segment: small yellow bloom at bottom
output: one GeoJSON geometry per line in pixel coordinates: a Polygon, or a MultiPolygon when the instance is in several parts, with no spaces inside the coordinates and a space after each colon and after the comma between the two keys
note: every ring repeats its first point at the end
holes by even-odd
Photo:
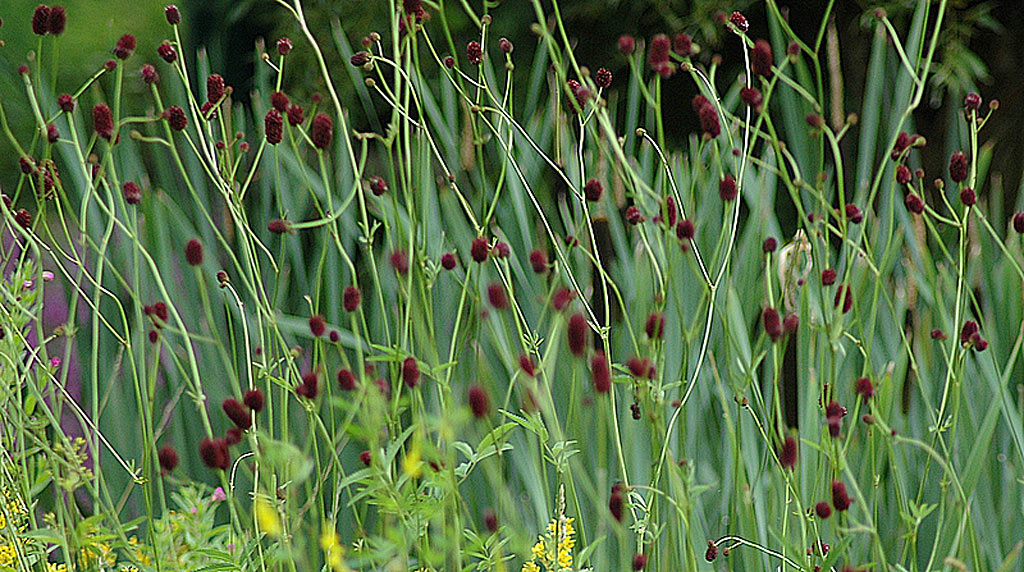
{"type": "Polygon", "coordinates": [[[522,572],[541,572],[539,567],[534,561],[529,561],[524,564],[522,568],[522,572]]]}
{"type": "Polygon", "coordinates": [[[268,536],[275,537],[281,537],[283,530],[277,511],[268,503],[261,499],[257,499],[254,506],[254,509],[259,530],[265,532],[268,536]]]}
{"type": "Polygon", "coordinates": [[[405,474],[411,478],[420,478],[422,471],[422,465],[420,448],[418,444],[414,444],[412,448],[403,459],[403,470],[405,474]]]}
{"type": "Polygon", "coordinates": [[[48,572],[67,572],[66,564],[49,563],[48,568],[48,572]]]}
{"type": "Polygon", "coordinates": [[[325,559],[329,567],[335,572],[351,572],[351,570],[345,563],[343,557],[345,550],[341,543],[338,535],[328,523],[324,523],[320,539],[320,545],[325,554],[325,559]]]}

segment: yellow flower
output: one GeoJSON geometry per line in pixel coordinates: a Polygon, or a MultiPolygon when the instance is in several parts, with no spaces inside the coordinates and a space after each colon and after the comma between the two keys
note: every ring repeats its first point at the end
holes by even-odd
{"type": "Polygon", "coordinates": [[[276,538],[281,536],[283,532],[282,525],[277,511],[268,503],[262,499],[257,498],[254,508],[259,531],[265,532],[269,536],[276,538]]]}
{"type": "Polygon", "coordinates": [[[49,563],[48,568],[48,572],[67,572],[66,564],[49,563]]]}
{"type": "Polygon", "coordinates": [[[12,544],[4,543],[0,545],[0,566],[12,566],[17,556],[15,548],[12,544]]]}
{"type": "Polygon", "coordinates": [[[418,444],[414,444],[410,451],[406,455],[403,459],[403,470],[405,474],[411,478],[419,478],[422,472],[421,452],[418,444]]]}
{"type": "Polygon", "coordinates": [[[520,572],[541,572],[539,567],[534,561],[525,562],[520,572]]]}
{"type": "Polygon", "coordinates": [[[325,522],[322,526],[322,531],[320,539],[320,545],[325,554],[325,559],[330,568],[336,572],[350,572],[351,570],[344,562],[343,555],[345,551],[344,547],[341,545],[339,537],[330,524],[325,522]]]}

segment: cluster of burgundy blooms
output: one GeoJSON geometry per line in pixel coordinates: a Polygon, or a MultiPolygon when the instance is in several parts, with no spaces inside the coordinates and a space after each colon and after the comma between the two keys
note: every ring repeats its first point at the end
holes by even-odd
{"type": "MultiPolygon", "coordinates": [[[[241,442],[244,433],[252,427],[252,416],[261,412],[264,406],[264,397],[260,389],[253,389],[246,392],[241,403],[233,398],[225,399],[222,403],[222,409],[227,417],[231,420],[234,426],[227,431],[224,437],[214,438],[205,438],[200,442],[199,451],[200,458],[206,466],[213,469],[226,470],[230,465],[231,460],[229,451],[229,447],[241,442]]],[[[178,455],[174,447],[170,445],[164,445],[158,452],[158,461],[163,472],[168,473],[175,469],[179,460],[178,455]]]]}

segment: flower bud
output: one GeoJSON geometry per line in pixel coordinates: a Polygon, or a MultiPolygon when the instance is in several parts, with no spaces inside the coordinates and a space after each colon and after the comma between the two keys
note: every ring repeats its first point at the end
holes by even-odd
{"type": "Polygon", "coordinates": [[[584,316],[580,313],[575,313],[570,317],[567,330],[567,335],[569,348],[572,353],[577,356],[582,356],[586,349],[588,327],[584,316]]]}
{"type": "Polygon", "coordinates": [[[180,13],[178,7],[175,5],[167,5],[164,9],[167,22],[171,25],[177,25],[180,23],[181,19],[180,13]]]}
{"type": "Polygon", "coordinates": [[[132,55],[136,46],[136,40],[132,34],[124,34],[117,42],[113,52],[116,58],[123,60],[125,60],[132,55]]]}
{"type": "Polygon", "coordinates": [[[278,53],[282,56],[286,56],[293,49],[293,45],[291,40],[287,37],[281,37],[276,43],[278,53]]]}
{"type": "Polygon", "coordinates": [[[417,361],[412,357],[408,357],[403,361],[402,372],[402,378],[405,385],[411,389],[416,387],[419,383],[420,373],[417,361]]]}
{"type": "Polygon", "coordinates": [[[244,404],[255,413],[261,412],[264,406],[264,395],[257,387],[246,392],[243,399],[244,404]]]}
{"type": "Polygon", "coordinates": [[[325,149],[330,145],[333,134],[333,122],[327,114],[321,112],[314,117],[311,130],[311,138],[315,147],[321,150],[325,149]]]}
{"type": "Polygon", "coordinates": [[[282,141],[283,135],[283,121],[280,113],[276,108],[271,108],[265,116],[265,136],[268,143],[272,145],[277,145],[282,141]]]}
{"type": "Polygon", "coordinates": [[[202,264],[203,258],[203,248],[200,242],[196,239],[192,239],[186,244],[185,255],[187,263],[192,266],[198,266],[202,264]]]}

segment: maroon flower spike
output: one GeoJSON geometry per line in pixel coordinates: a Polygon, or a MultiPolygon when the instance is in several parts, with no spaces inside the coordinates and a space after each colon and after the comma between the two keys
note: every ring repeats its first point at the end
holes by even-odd
{"type": "Polygon", "coordinates": [[[613,78],[612,73],[607,68],[599,68],[595,74],[595,82],[598,87],[603,88],[608,88],[612,83],[613,78]]]}
{"type": "Polygon", "coordinates": [[[760,110],[763,103],[763,97],[761,93],[758,89],[745,87],[740,89],[740,97],[742,102],[746,105],[758,111],[760,110]]]}
{"type": "Polygon", "coordinates": [[[293,48],[293,44],[291,40],[287,37],[281,37],[276,43],[278,53],[282,56],[286,56],[293,48]]]}
{"type": "Polygon", "coordinates": [[[128,182],[123,185],[123,196],[126,203],[133,205],[138,204],[141,200],[142,195],[141,190],[135,182],[128,182]]]}
{"type": "Polygon", "coordinates": [[[968,171],[969,163],[967,157],[962,151],[958,150],[953,153],[950,159],[949,170],[950,178],[956,183],[961,183],[968,178],[968,171]]]}
{"type": "MultiPolygon", "coordinates": [[[[117,62],[112,59],[104,62],[103,67],[107,72],[113,72],[117,67],[117,62]]],[[[27,67],[26,72],[27,74],[27,67]]]]}
{"type": "Polygon", "coordinates": [[[369,466],[371,462],[371,454],[368,450],[360,453],[360,460],[365,466],[369,466]]]}
{"type": "Polygon", "coordinates": [[[964,102],[964,106],[965,112],[969,114],[972,111],[976,112],[980,109],[982,101],[980,95],[976,93],[972,92],[966,95],[964,102]]]}
{"type": "Polygon", "coordinates": [[[748,31],[749,27],[747,20],[744,15],[737,11],[731,14],[729,18],[730,23],[734,25],[737,30],[744,33],[748,31]]]}
{"type": "Polygon", "coordinates": [[[491,305],[496,309],[503,310],[508,308],[508,300],[503,286],[499,283],[493,283],[488,286],[488,298],[491,305]]]}
{"type": "Polygon", "coordinates": [[[419,383],[420,373],[416,359],[412,357],[408,357],[403,361],[402,372],[402,377],[403,381],[408,388],[415,388],[419,383]]]}
{"type": "Polygon", "coordinates": [[[290,221],[279,219],[274,219],[268,223],[268,229],[271,233],[278,234],[282,234],[286,232],[291,232],[292,229],[290,221]]]}
{"type": "Polygon", "coordinates": [[[217,103],[224,97],[225,91],[225,82],[222,76],[218,74],[211,74],[207,79],[206,83],[207,89],[208,101],[212,103],[217,103]]]}
{"type": "Polygon", "coordinates": [[[646,566],[647,562],[647,556],[642,553],[638,553],[634,555],[632,563],[632,569],[635,571],[643,570],[646,566]]]}
{"type": "Polygon", "coordinates": [[[560,311],[566,308],[571,300],[575,297],[575,293],[573,290],[566,288],[561,288],[553,294],[551,303],[553,308],[557,311],[560,311]]]}
{"type": "Polygon", "coordinates": [[[456,267],[457,261],[456,257],[451,253],[445,253],[441,258],[441,266],[446,270],[451,271],[456,267]]]}
{"type": "Polygon", "coordinates": [[[843,407],[837,402],[833,400],[829,402],[826,406],[825,413],[826,411],[826,417],[831,418],[835,418],[840,419],[847,414],[847,410],[843,407]]]}
{"type": "Polygon", "coordinates": [[[422,3],[421,0],[403,0],[403,9],[405,14],[418,17],[423,13],[422,3]]]}
{"type": "Polygon", "coordinates": [[[354,312],[359,307],[361,295],[359,289],[353,286],[348,286],[343,293],[343,307],[348,312],[354,312]]]}
{"type": "Polygon", "coordinates": [[[156,318],[162,323],[166,323],[168,319],[168,312],[166,304],[163,302],[157,302],[152,306],[152,311],[156,318]]]}
{"type": "Polygon", "coordinates": [[[621,523],[623,518],[623,498],[621,493],[617,490],[613,489],[609,499],[609,510],[615,520],[621,523]]]}
{"type": "Polygon", "coordinates": [[[475,418],[480,419],[487,416],[490,407],[487,395],[483,388],[478,385],[474,385],[469,389],[468,396],[468,401],[472,412],[475,418]]]}
{"type": "Polygon", "coordinates": [[[340,369],[337,373],[337,382],[340,389],[344,391],[351,391],[355,389],[356,385],[356,378],[352,371],[345,369],[340,369]]]}
{"type": "Polygon", "coordinates": [[[908,149],[911,143],[911,137],[905,132],[900,132],[894,145],[891,154],[891,158],[893,161],[897,161],[907,148],[908,149]]]}
{"type": "Polygon", "coordinates": [[[676,209],[675,200],[672,196],[666,197],[665,205],[665,209],[666,213],[665,220],[670,228],[676,226],[677,213],[676,209]]]}
{"type": "Polygon", "coordinates": [[[691,101],[691,106],[694,112],[698,112],[703,107],[712,104],[705,96],[701,94],[697,94],[691,101]]]}
{"type": "Polygon", "coordinates": [[[94,129],[99,136],[109,141],[113,139],[114,133],[113,117],[110,108],[105,104],[101,103],[94,106],[93,113],[94,129]]]}
{"type": "Polygon", "coordinates": [[[850,289],[847,285],[840,285],[838,288],[834,297],[834,307],[839,307],[842,302],[842,313],[844,314],[849,312],[852,307],[852,299],[850,289]]]}
{"type": "Polygon", "coordinates": [[[845,484],[835,479],[832,483],[832,495],[833,505],[836,510],[841,512],[847,510],[853,502],[849,497],[846,490],[845,484]]]}
{"type": "Polygon", "coordinates": [[[174,470],[179,463],[178,455],[174,447],[170,445],[166,445],[158,451],[158,458],[162,471],[166,473],[174,470]]]}
{"type": "Polygon", "coordinates": [[[665,318],[663,313],[659,312],[652,312],[649,316],[646,323],[645,331],[649,339],[659,339],[663,337],[665,325],[665,318]]]}
{"type": "Polygon", "coordinates": [[[735,179],[731,174],[726,174],[719,184],[719,194],[722,201],[728,202],[736,199],[737,195],[737,188],[735,179]]]}
{"type": "Polygon", "coordinates": [[[815,509],[817,516],[821,519],[827,519],[832,515],[832,510],[828,503],[823,501],[816,504],[815,509]]]}
{"type": "Polygon", "coordinates": [[[273,107],[280,113],[286,113],[290,103],[288,96],[282,92],[277,91],[271,94],[270,100],[273,107]]]}
{"type": "Polygon", "coordinates": [[[366,51],[359,51],[352,55],[349,62],[356,67],[361,67],[368,63],[372,59],[372,55],[366,51]]]}
{"type": "Polygon", "coordinates": [[[140,69],[140,74],[144,82],[148,85],[154,85],[159,83],[159,75],[155,67],[150,64],[146,64],[140,69]]]}
{"type": "Polygon", "coordinates": [[[172,63],[176,61],[177,55],[175,50],[169,42],[165,41],[157,49],[159,57],[167,63],[172,63]]]}
{"type": "Polygon", "coordinates": [[[977,198],[974,190],[970,187],[966,187],[960,191],[960,199],[963,204],[968,207],[973,206],[976,202],[977,198]]]}
{"type": "Polygon", "coordinates": [[[520,367],[525,374],[530,377],[534,377],[536,373],[536,367],[534,362],[532,358],[526,354],[522,354],[519,358],[519,363],[520,367]]]}
{"type": "Polygon", "coordinates": [[[637,378],[653,377],[651,374],[653,367],[649,359],[645,358],[633,357],[626,364],[632,375],[637,378]]]}
{"type": "Polygon", "coordinates": [[[865,403],[874,395],[874,388],[869,378],[865,377],[857,380],[855,386],[856,393],[862,397],[865,403]]]}
{"type": "Polygon", "coordinates": [[[52,144],[57,142],[59,139],[59,132],[56,126],[52,123],[47,125],[47,138],[48,142],[52,144]]]}
{"type": "Polygon", "coordinates": [[[644,222],[646,218],[639,210],[636,206],[629,206],[626,210],[625,217],[628,223],[632,225],[637,225],[644,222]]]}
{"type": "Polygon", "coordinates": [[[20,226],[25,229],[30,229],[32,220],[31,214],[25,209],[23,208],[16,212],[14,216],[16,223],[20,226]]]}
{"type": "Polygon", "coordinates": [[[62,111],[66,113],[70,113],[74,110],[75,104],[75,100],[71,95],[67,94],[63,94],[58,97],[57,102],[58,106],[62,111]]]}
{"type": "Polygon", "coordinates": [[[502,37],[504,38],[499,39],[498,45],[500,50],[505,54],[510,54],[514,49],[512,42],[506,38],[502,37]]]}
{"type": "Polygon", "coordinates": [[[230,458],[226,441],[223,439],[213,439],[205,438],[201,441],[199,450],[200,456],[204,464],[209,468],[225,470],[230,466],[230,458]]]}
{"type": "Polygon", "coordinates": [[[924,203],[921,198],[914,194],[908,194],[905,200],[905,205],[907,209],[911,212],[915,214],[921,214],[924,209],[924,203]]]}
{"type": "Polygon", "coordinates": [[[830,286],[834,284],[836,280],[837,276],[835,269],[827,269],[822,272],[821,279],[823,286],[830,286]]]}
{"type": "Polygon", "coordinates": [[[374,175],[369,178],[369,187],[373,196],[380,196],[386,193],[389,189],[387,182],[382,177],[374,175]]]}
{"type": "Polygon", "coordinates": [[[251,417],[242,404],[233,398],[228,398],[223,401],[222,408],[225,413],[238,428],[244,431],[249,429],[251,425],[251,417]]]}
{"type": "Polygon", "coordinates": [[[171,25],[178,25],[181,20],[180,12],[176,5],[167,5],[164,9],[167,22],[171,25]]]}
{"type": "Polygon", "coordinates": [[[912,178],[912,174],[910,170],[906,165],[900,164],[896,170],[896,180],[898,184],[904,185],[909,183],[912,178]]]}
{"type": "Polygon", "coordinates": [[[500,259],[505,259],[509,257],[511,253],[510,246],[504,242],[500,242],[495,245],[493,252],[494,256],[500,259]]]}
{"type": "Polygon", "coordinates": [[[850,222],[854,224],[860,224],[863,220],[863,213],[856,205],[852,204],[846,204],[845,209],[846,215],[850,222]]]}
{"type": "Polygon", "coordinates": [[[762,249],[764,253],[772,253],[776,250],[777,246],[777,240],[773,237],[769,237],[764,240],[762,245],[762,249]]]}
{"type": "Polygon", "coordinates": [[[447,69],[452,69],[455,67],[456,62],[453,56],[448,55],[443,58],[443,63],[447,69]]]}
{"type": "Polygon", "coordinates": [[[692,39],[687,33],[677,33],[673,40],[673,51],[681,57],[689,57],[692,53],[692,39]]]}
{"type": "Polygon", "coordinates": [[[124,34],[117,42],[113,52],[116,58],[123,60],[125,60],[132,55],[136,47],[136,41],[133,35],[129,34],[124,34]]]}
{"type": "Polygon", "coordinates": [[[587,334],[588,327],[584,316],[580,313],[575,313],[570,318],[568,323],[567,334],[569,348],[572,353],[577,356],[582,356],[586,350],[587,334]]]}
{"type": "Polygon", "coordinates": [[[964,324],[961,330],[960,337],[961,344],[966,346],[970,344],[973,336],[977,335],[979,331],[978,323],[972,320],[967,320],[964,324]]]}
{"type": "Polygon", "coordinates": [[[497,531],[498,527],[498,521],[497,516],[492,509],[487,509],[484,514],[484,518],[485,526],[489,532],[493,533],[497,531]]]}
{"type": "Polygon", "coordinates": [[[236,427],[232,427],[227,430],[225,434],[224,440],[229,447],[237,444],[241,442],[243,437],[242,430],[236,427]]]}
{"type": "Polygon", "coordinates": [[[676,227],[676,234],[678,239],[683,240],[692,240],[695,233],[694,225],[689,219],[684,219],[679,221],[676,227]]]}
{"type": "Polygon", "coordinates": [[[301,383],[296,388],[296,394],[307,399],[312,400],[316,399],[319,390],[318,383],[318,376],[316,372],[309,372],[304,374],[301,383]]]}
{"type": "Polygon", "coordinates": [[[264,406],[264,396],[261,390],[255,388],[246,392],[243,398],[244,404],[255,413],[261,412],[264,406]]]}
{"type": "Polygon", "coordinates": [[[944,332],[940,329],[936,328],[931,331],[930,334],[931,339],[936,340],[943,340],[948,339],[944,332]]]}
{"type": "Polygon", "coordinates": [[[186,244],[185,253],[185,257],[188,264],[192,266],[197,266],[203,263],[203,249],[201,244],[197,239],[192,239],[186,244]]]}
{"type": "Polygon", "coordinates": [[[611,374],[610,365],[605,354],[598,350],[593,357],[591,363],[592,380],[596,393],[605,393],[609,391],[611,387],[611,374]]]}
{"type": "Polygon", "coordinates": [[[483,56],[483,52],[481,44],[476,41],[472,41],[467,44],[466,52],[469,63],[476,65],[480,64],[483,56]]]}
{"type": "Polygon", "coordinates": [[[797,461],[798,451],[798,444],[796,440],[793,436],[787,436],[782,445],[779,455],[779,461],[783,468],[793,470],[797,461]]]}
{"type": "Polygon", "coordinates": [[[1024,212],[1016,212],[1012,219],[1012,226],[1015,231],[1020,234],[1024,234],[1024,212]]]}
{"type": "Polygon", "coordinates": [[[721,131],[718,114],[713,104],[709,103],[702,106],[698,111],[702,131],[708,138],[712,139],[716,138],[720,135],[721,131]]]}
{"type": "Polygon", "coordinates": [[[319,315],[314,315],[309,318],[308,322],[311,333],[315,337],[320,337],[325,333],[326,329],[325,321],[323,317],[319,315]]]}
{"type": "Polygon", "coordinates": [[[770,44],[766,41],[762,39],[756,41],[754,46],[751,51],[751,67],[753,75],[770,79],[773,75],[772,67],[773,57],[772,50],[770,44]]]}
{"type": "Polygon", "coordinates": [[[390,262],[394,270],[401,275],[406,275],[409,270],[409,259],[407,254],[404,250],[396,249],[391,255],[390,262]]]}
{"type": "Polygon", "coordinates": [[[651,68],[656,71],[669,64],[671,46],[671,42],[668,36],[664,34],[657,34],[651,39],[648,54],[648,62],[651,68]]]}
{"type": "Polygon", "coordinates": [[[282,141],[283,133],[283,121],[280,113],[276,108],[271,108],[265,116],[265,134],[267,142],[272,145],[277,145],[282,141]]]}
{"type": "Polygon", "coordinates": [[[633,36],[629,35],[622,35],[618,38],[617,45],[620,52],[628,56],[634,53],[635,49],[635,40],[633,36]]]}
{"type": "Polygon", "coordinates": [[[717,558],[718,552],[718,547],[713,541],[709,540],[708,543],[708,547],[705,553],[705,560],[709,562],[713,562],[717,558]]]}
{"type": "Polygon", "coordinates": [[[49,17],[50,9],[44,5],[38,5],[33,13],[32,22],[32,29],[35,34],[42,36],[47,34],[49,30],[49,17]]]}
{"type": "Polygon", "coordinates": [[[779,314],[777,310],[769,307],[764,309],[762,317],[762,321],[765,332],[774,344],[782,334],[782,327],[779,314]]]}
{"type": "Polygon", "coordinates": [[[470,250],[471,256],[475,262],[481,263],[486,260],[490,250],[489,241],[483,237],[478,237],[472,242],[470,250]]]}
{"type": "Polygon", "coordinates": [[[584,195],[587,200],[591,202],[596,202],[600,200],[603,192],[603,188],[601,184],[598,180],[592,178],[588,180],[584,187],[584,195]]]}
{"type": "Polygon", "coordinates": [[[799,327],[799,317],[796,313],[791,313],[786,315],[783,321],[783,330],[785,334],[790,335],[795,334],[799,327]]]}
{"type": "Polygon", "coordinates": [[[331,142],[333,134],[333,121],[327,114],[320,112],[313,118],[311,130],[311,138],[315,147],[322,150],[328,147],[331,142]]]}
{"type": "Polygon", "coordinates": [[[304,122],[304,109],[300,106],[292,104],[287,107],[287,118],[290,125],[294,127],[300,125],[304,122]]]}
{"type": "Polygon", "coordinates": [[[545,253],[539,250],[533,250],[529,256],[529,261],[534,272],[538,274],[545,274],[548,270],[548,259],[545,253]]]}
{"type": "MultiPolygon", "coordinates": [[[[65,30],[67,16],[65,8],[61,5],[58,5],[50,7],[47,25],[48,31],[53,36],[61,35],[65,30]]],[[[33,26],[35,23],[33,20],[33,26]]]]}

